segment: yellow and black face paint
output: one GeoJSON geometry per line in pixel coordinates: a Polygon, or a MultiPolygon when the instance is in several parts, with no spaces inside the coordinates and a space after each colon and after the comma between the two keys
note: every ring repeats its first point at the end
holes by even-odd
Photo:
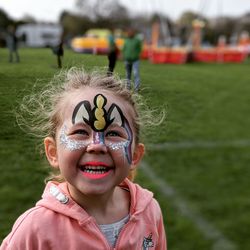
{"type": "Polygon", "coordinates": [[[85,123],[89,125],[93,130],[97,132],[101,132],[105,130],[111,123],[116,122],[119,126],[123,127],[124,126],[124,122],[126,119],[118,105],[114,104],[113,103],[107,111],[105,108],[106,103],[107,105],[107,101],[106,97],[101,94],[99,94],[95,96],[93,101],[94,107],[95,108],[91,109],[91,104],[87,101],[83,101],[79,103],[78,103],[73,112],[72,119],[72,123],[74,124],[81,123],[85,123]]]}
{"type": "MultiPolygon", "coordinates": [[[[94,143],[100,143],[105,144],[104,132],[110,124],[115,123],[125,129],[127,133],[128,139],[128,143],[124,144],[124,149],[128,162],[132,162],[132,156],[131,147],[133,139],[133,134],[128,122],[119,106],[115,104],[111,104],[110,108],[106,110],[105,105],[106,107],[107,101],[106,97],[101,94],[97,94],[94,98],[93,103],[93,107],[91,110],[91,105],[89,101],[83,101],[77,104],[73,112],[72,119],[72,123],[75,124],[80,123],[84,123],[88,125],[95,131],[94,136],[94,140],[93,138],[94,143]]],[[[108,145],[111,149],[115,150],[121,147],[119,143],[116,145],[108,145]]]]}

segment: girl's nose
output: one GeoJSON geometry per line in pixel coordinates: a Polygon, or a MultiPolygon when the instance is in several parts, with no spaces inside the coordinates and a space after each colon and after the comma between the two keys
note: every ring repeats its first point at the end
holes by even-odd
{"type": "Polygon", "coordinates": [[[105,145],[104,134],[103,132],[94,132],[93,134],[93,138],[92,142],[88,145],[86,151],[90,153],[106,153],[107,151],[107,146],[105,145]]]}
{"type": "Polygon", "coordinates": [[[86,151],[89,153],[99,153],[103,154],[107,153],[107,146],[103,143],[98,143],[92,142],[87,146],[86,151]]]}

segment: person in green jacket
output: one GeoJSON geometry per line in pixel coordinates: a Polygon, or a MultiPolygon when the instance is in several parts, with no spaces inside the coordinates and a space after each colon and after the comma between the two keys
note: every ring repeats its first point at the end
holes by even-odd
{"type": "Polygon", "coordinates": [[[138,92],[140,87],[140,82],[139,65],[139,61],[142,48],[142,42],[136,35],[135,29],[130,28],[127,33],[127,37],[125,40],[124,45],[122,50],[123,58],[125,62],[126,77],[127,81],[127,85],[128,89],[131,89],[131,76],[133,70],[134,78],[134,84],[135,84],[134,88],[136,92],[138,92]]]}

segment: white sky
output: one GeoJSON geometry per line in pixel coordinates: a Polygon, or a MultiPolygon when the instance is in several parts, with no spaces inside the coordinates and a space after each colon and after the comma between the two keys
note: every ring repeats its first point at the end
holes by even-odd
{"type": "MultiPolygon", "coordinates": [[[[221,15],[239,16],[248,12],[250,12],[250,0],[119,0],[120,2],[125,4],[129,9],[142,12],[143,13],[148,14],[154,10],[155,11],[162,12],[174,20],[180,16],[184,11],[189,10],[200,12],[209,17],[213,17],[221,15]]],[[[75,0],[0,0],[0,8],[4,10],[10,17],[16,19],[21,18],[25,15],[33,16],[37,21],[50,21],[57,22],[61,12],[64,10],[75,11],[75,0]]]]}

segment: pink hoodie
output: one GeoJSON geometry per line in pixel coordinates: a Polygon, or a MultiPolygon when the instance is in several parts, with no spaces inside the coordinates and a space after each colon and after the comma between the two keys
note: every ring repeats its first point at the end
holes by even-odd
{"type": "Polygon", "coordinates": [[[108,249],[133,250],[151,250],[155,249],[160,250],[166,250],[166,238],[161,211],[159,206],[152,193],[131,182],[127,179],[120,185],[130,190],[131,198],[130,219],[120,233],[115,248],[111,247],[96,223],[94,218],[88,215],[85,210],[71,199],[67,190],[67,183],[61,183],[49,182],[46,187],[41,200],[37,203],[35,207],[27,211],[18,218],[14,225],[11,233],[3,240],[0,250],[61,250],[104,250],[108,249]]]}

